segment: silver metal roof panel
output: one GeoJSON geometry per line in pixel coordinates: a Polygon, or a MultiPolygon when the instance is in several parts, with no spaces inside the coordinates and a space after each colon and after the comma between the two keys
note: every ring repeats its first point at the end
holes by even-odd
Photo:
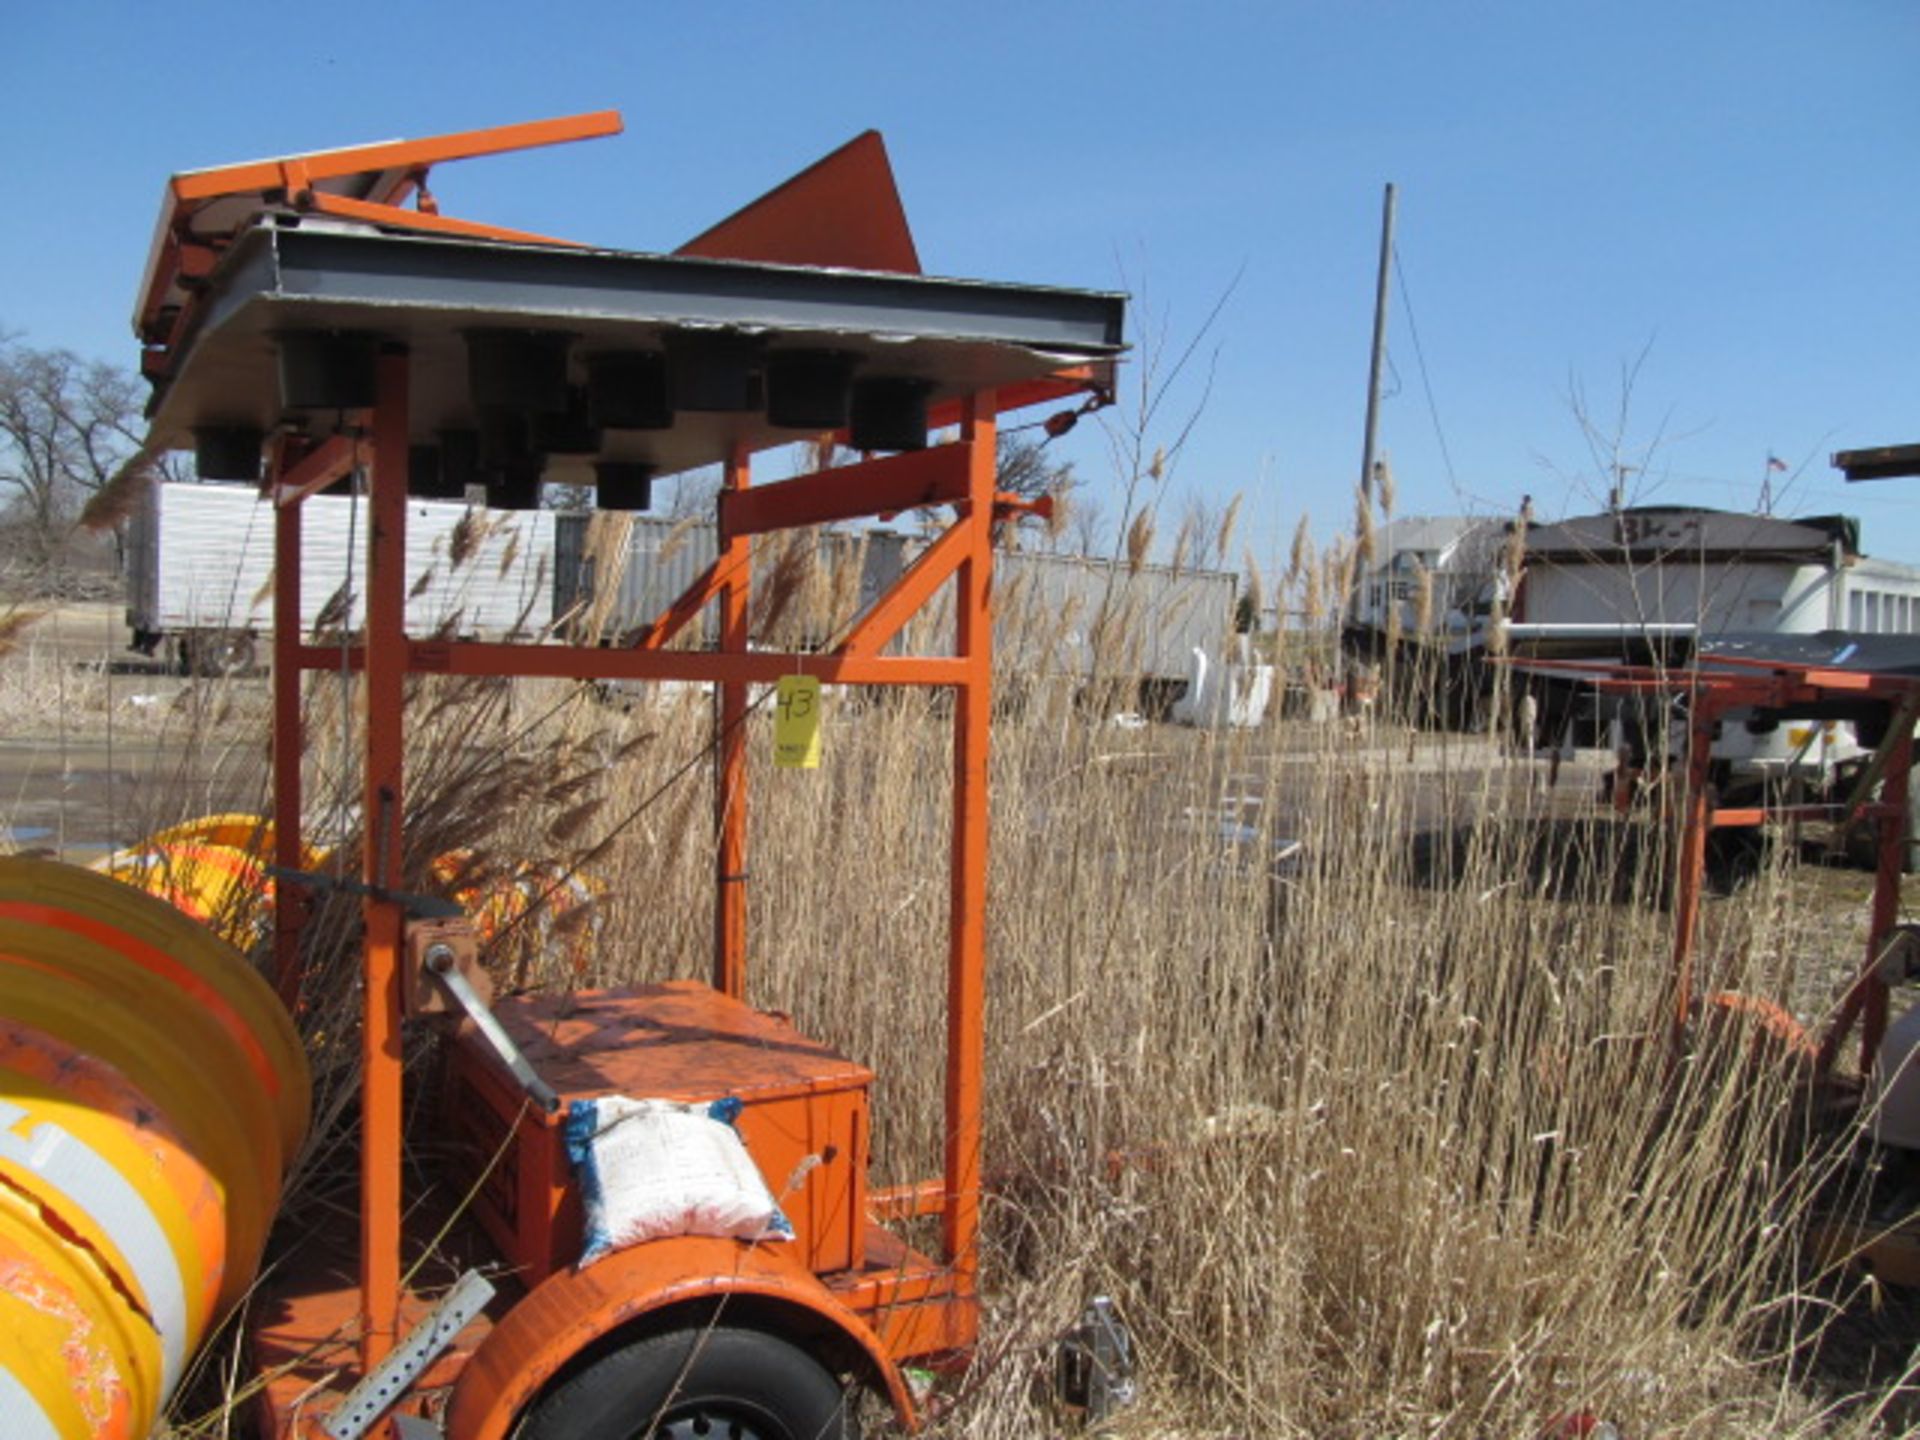
{"type": "MultiPolygon", "coordinates": [[[[362,330],[408,346],[412,355],[412,429],[423,441],[442,428],[471,427],[464,335],[470,330],[512,328],[571,332],[575,359],[598,350],[656,348],[671,332],[728,331],[757,336],[769,350],[826,348],[855,354],[860,376],[912,376],[932,383],[934,401],[1043,377],[1069,364],[1108,362],[1123,349],[1124,298],[1120,294],[881,273],[387,233],[363,226],[266,223],[241,235],[211,279],[203,318],[150,407],[155,435],[168,448],[189,446],[195,426],[244,425],[271,431],[283,420],[277,384],[275,335],[294,330],[362,330]]],[[[757,449],[806,435],[774,428],[759,413],[682,413],[671,430],[611,432],[605,457],[645,461],[667,474],[718,461],[737,443],[757,449]]]]}

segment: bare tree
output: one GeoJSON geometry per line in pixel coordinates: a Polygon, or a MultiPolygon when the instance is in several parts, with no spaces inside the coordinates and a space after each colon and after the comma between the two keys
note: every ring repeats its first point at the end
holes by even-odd
{"type": "Polygon", "coordinates": [[[1057,499],[1078,488],[1081,483],[1075,475],[1072,461],[1055,461],[1045,447],[1045,442],[1021,433],[1002,432],[999,437],[996,457],[998,490],[1028,499],[1050,496],[1057,499]]]}
{"type": "Polygon", "coordinates": [[[1068,498],[1067,529],[1070,539],[1070,546],[1074,553],[1090,556],[1106,553],[1111,546],[1107,531],[1107,515],[1105,509],[1097,499],[1084,493],[1077,493],[1068,498]]]}
{"type": "Polygon", "coordinates": [[[137,377],[125,370],[99,361],[86,361],[68,350],[31,348],[14,336],[0,333],[0,525],[4,525],[4,544],[17,565],[41,583],[59,583],[65,554],[82,511],[143,450],[142,393],[137,377]]]}

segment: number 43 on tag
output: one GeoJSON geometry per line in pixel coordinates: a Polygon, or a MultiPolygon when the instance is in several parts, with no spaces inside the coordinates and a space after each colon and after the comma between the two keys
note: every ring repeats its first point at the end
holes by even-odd
{"type": "Polygon", "coordinates": [[[774,736],[775,744],[774,762],[777,767],[818,769],[820,756],[821,682],[816,676],[790,675],[779,678],[776,684],[774,736]]]}

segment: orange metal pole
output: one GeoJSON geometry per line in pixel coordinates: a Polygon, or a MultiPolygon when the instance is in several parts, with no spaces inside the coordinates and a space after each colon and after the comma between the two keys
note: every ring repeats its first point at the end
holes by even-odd
{"type": "MultiPolygon", "coordinates": [[[[1876,823],[1878,841],[1876,883],[1873,898],[1866,975],[1859,1065],[1862,1074],[1870,1074],[1877,1063],[1888,1022],[1889,985],[1880,973],[1878,960],[1899,917],[1901,882],[1906,856],[1907,807],[1910,799],[1910,776],[1914,744],[1910,728],[1896,736],[1880,791],[1886,810],[1876,823]]],[[[1895,705],[1892,710],[1897,719],[1901,708],[1895,705]]]]}
{"type": "Polygon", "coordinates": [[[1671,1015],[1672,1037],[1676,1055],[1691,1013],[1693,998],[1693,958],[1705,864],[1706,841],[1711,821],[1708,795],[1713,721],[1703,692],[1695,688],[1687,754],[1683,828],[1676,862],[1672,1008],[1671,1015]]]}
{"type": "MultiPolygon", "coordinates": [[[[734,678],[717,684],[715,817],[717,836],[713,987],[731,997],[744,1000],[747,933],[746,849],[747,837],[747,684],[734,678]]],[[[719,591],[720,619],[720,650],[723,655],[744,655],[748,649],[752,546],[750,536],[729,537],[715,565],[726,578],[719,591]]],[[[749,457],[745,447],[736,447],[724,467],[722,498],[746,491],[751,482],[749,457]]]]}
{"type": "Polygon", "coordinates": [[[405,631],[405,536],[409,403],[408,355],[402,347],[388,347],[378,359],[378,396],[373,413],[374,451],[366,575],[365,762],[363,801],[363,880],[372,892],[365,899],[361,1204],[362,1364],[370,1369],[392,1349],[396,1335],[400,1285],[402,1065],[400,1031],[399,951],[402,915],[398,903],[383,896],[400,888],[403,687],[408,653],[405,631]]]}
{"type": "Polygon", "coordinates": [[[491,127],[414,140],[389,141],[200,170],[173,176],[168,189],[178,201],[214,200],[235,192],[276,188],[302,176],[309,182],[362,173],[395,171],[403,184],[411,173],[434,164],[618,134],[623,127],[617,110],[605,110],[549,119],[491,127]]]}
{"type": "MultiPolygon", "coordinates": [[[[830,685],[899,685],[949,688],[965,678],[965,663],[952,657],[853,656],[831,652],[756,652],[734,656],[714,651],[579,648],[500,642],[451,642],[418,639],[409,646],[411,672],[426,673],[579,679],[678,680],[700,683],[733,682],[749,685],[771,685],[783,676],[803,671],[830,685]]],[[[306,669],[364,668],[364,646],[335,647],[303,645],[298,658],[306,669]]]]}
{"type": "MultiPolygon", "coordinates": [[[[291,504],[275,510],[275,565],[273,669],[273,802],[275,863],[283,872],[302,868],[302,672],[299,655],[302,638],[300,621],[302,508],[291,504]]],[[[282,998],[292,1010],[298,998],[300,982],[299,943],[309,901],[305,889],[280,875],[275,883],[274,934],[275,977],[282,998]]]]}
{"type": "Polygon", "coordinates": [[[968,535],[967,556],[957,572],[956,654],[966,666],[955,702],[947,1059],[945,1094],[945,1201],[942,1225],[944,1257],[955,1272],[959,1294],[971,1294],[978,1264],[977,1235],[979,1222],[984,1054],[985,941],[988,832],[988,778],[991,666],[992,521],[996,474],[995,395],[987,390],[971,397],[962,410],[962,443],[968,448],[968,499],[962,520],[968,535]]]}
{"type": "Polygon", "coordinates": [[[401,209],[388,205],[364,202],[321,192],[312,192],[309,208],[320,213],[379,224],[404,224],[407,228],[424,232],[509,242],[585,248],[584,243],[431,213],[401,209]]]}

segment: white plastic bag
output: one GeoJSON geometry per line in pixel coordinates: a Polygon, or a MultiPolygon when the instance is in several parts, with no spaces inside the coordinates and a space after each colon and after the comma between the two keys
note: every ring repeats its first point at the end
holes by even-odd
{"type": "Polygon", "coordinates": [[[741,1106],[732,1098],[708,1105],[609,1096],[571,1103],[565,1129],[567,1148],[581,1181],[586,1217],[582,1267],[609,1252],[648,1240],[679,1235],[720,1236],[752,1241],[792,1238],[793,1232],[731,1122],[741,1106]]]}

